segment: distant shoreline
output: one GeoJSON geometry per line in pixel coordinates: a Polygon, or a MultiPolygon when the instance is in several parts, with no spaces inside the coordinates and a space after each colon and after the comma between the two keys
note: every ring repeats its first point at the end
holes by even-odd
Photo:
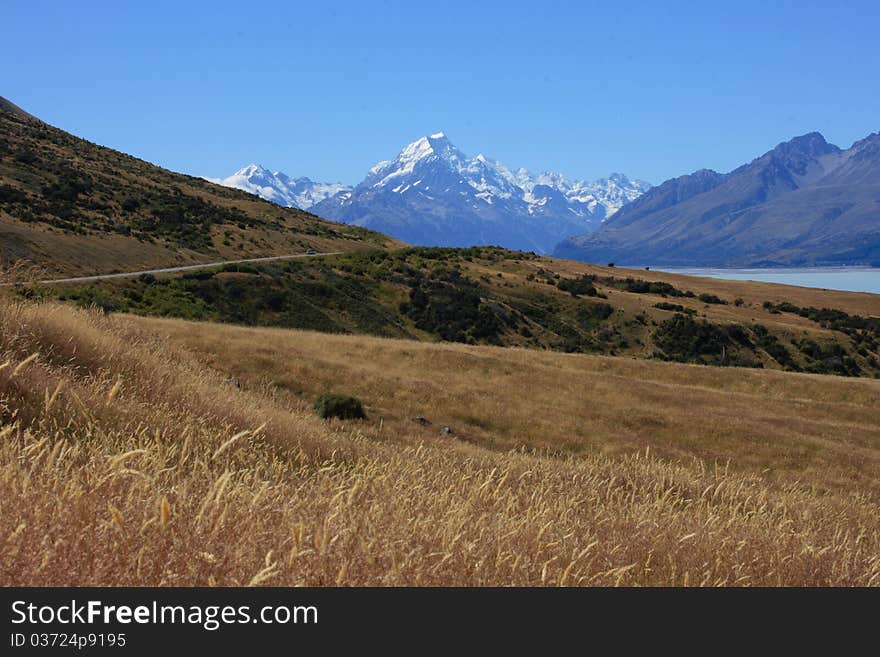
{"type": "MultiPolygon", "coordinates": [[[[662,271],[672,273],[679,273],[687,271],[738,272],[856,272],[860,271],[875,272],[880,272],[880,267],[867,265],[843,265],[839,266],[816,266],[794,267],[783,266],[777,267],[724,267],[716,266],[710,267],[688,266],[677,267],[671,266],[646,266],[653,270],[662,271]]],[[[638,267],[630,267],[626,268],[640,268],[638,267]]]]}
{"type": "Polygon", "coordinates": [[[764,268],[680,267],[652,267],[651,270],[683,275],[700,276],[730,280],[752,280],[757,282],[776,283],[821,289],[880,294],[880,268],[868,266],[781,267],[764,268]]]}

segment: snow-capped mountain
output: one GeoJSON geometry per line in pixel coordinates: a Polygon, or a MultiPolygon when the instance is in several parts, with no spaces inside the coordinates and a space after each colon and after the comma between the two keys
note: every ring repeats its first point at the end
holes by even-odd
{"type": "Polygon", "coordinates": [[[317,184],[305,178],[295,179],[252,165],[219,182],[252,192],[279,204],[300,207],[328,219],[367,227],[416,245],[463,246],[491,244],[546,254],[564,238],[594,230],[624,205],[651,188],[650,184],[618,174],[593,182],[570,180],[558,173],[533,174],[525,169],[513,170],[481,154],[471,158],[460,151],[440,132],[419,139],[405,147],[394,159],[380,162],[373,167],[362,182],[352,189],[341,185],[317,184]]]}
{"type": "Polygon", "coordinates": [[[413,244],[451,246],[491,244],[543,253],[549,252],[559,241],[559,237],[593,230],[626,203],[650,188],[649,184],[618,174],[596,182],[572,181],[557,173],[533,174],[524,169],[513,170],[481,154],[471,158],[460,151],[442,132],[421,138],[405,147],[394,159],[380,162],[369,171],[365,179],[351,191],[340,193],[315,205],[311,211],[328,219],[359,225],[383,232],[413,244]]]}
{"type": "Polygon", "coordinates": [[[272,172],[258,164],[250,164],[225,179],[208,179],[225,186],[241,189],[283,206],[300,208],[304,210],[323,200],[343,191],[351,191],[350,187],[340,183],[317,183],[306,177],[292,178],[280,171],[272,172]]]}

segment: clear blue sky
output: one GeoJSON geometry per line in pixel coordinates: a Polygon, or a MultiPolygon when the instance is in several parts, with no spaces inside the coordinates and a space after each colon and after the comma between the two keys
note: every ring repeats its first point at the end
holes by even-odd
{"type": "Polygon", "coordinates": [[[252,160],[294,175],[355,183],[375,161],[388,158],[418,136],[442,130],[467,154],[482,152],[511,166],[557,170],[571,177],[594,179],[617,170],[655,183],[703,167],[727,171],[795,135],[817,130],[842,147],[880,128],[880,3],[875,1],[713,2],[372,2],[119,2],[5,0],[2,11],[0,94],[58,127],[175,170],[210,176],[227,175],[252,160]]]}

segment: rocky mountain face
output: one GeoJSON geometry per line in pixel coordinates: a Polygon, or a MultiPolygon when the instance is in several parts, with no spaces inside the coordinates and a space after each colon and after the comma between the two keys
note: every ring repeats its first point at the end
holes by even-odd
{"type": "Polygon", "coordinates": [[[873,134],[844,150],[827,142],[820,133],[810,133],[785,142],[749,163],[726,174],[703,170],[664,182],[625,207],[593,233],[570,238],[557,245],[554,256],[587,261],[637,265],[717,267],[851,265],[880,263],[880,134],[873,134]]]}

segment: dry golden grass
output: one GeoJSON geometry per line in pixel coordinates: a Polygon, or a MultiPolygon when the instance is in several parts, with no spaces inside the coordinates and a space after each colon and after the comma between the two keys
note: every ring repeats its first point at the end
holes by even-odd
{"type": "MultiPolygon", "coordinates": [[[[196,585],[200,584],[349,585],[633,585],[880,585],[880,505],[857,485],[817,488],[695,458],[672,459],[624,445],[608,455],[594,448],[569,456],[503,449],[502,431],[495,445],[425,435],[407,425],[322,423],[291,394],[268,386],[234,385],[187,354],[187,350],[126,318],[107,317],[53,305],[26,305],[0,301],[0,583],[7,585],[196,585]]],[[[366,353],[385,345],[403,359],[414,353],[433,363],[421,373],[425,391],[403,392],[425,360],[386,378],[400,377],[396,394],[382,402],[390,408],[419,393],[441,413],[439,369],[460,367],[458,376],[473,374],[472,362],[486,359],[486,372],[505,366],[525,380],[531,366],[556,371],[557,387],[576,373],[622,368],[610,377],[625,387],[645,370],[624,381],[627,367],[645,367],[645,363],[556,355],[494,350],[365,340],[366,353]]],[[[876,408],[876,384],[827,378],[826,403],[849,409],[846,422],[867,427],[876,408]]],[[[262,341],[250,354],[300,368],[291,346],[318,336],[271,331],[248,334],[262,341]]],[[[727,385],[708,370],[651,364],[668,369],[670,385],[694,376],[693,385],[678,390],[710,395],[727,385]]],[[[350,363],[337,386],[358,386],[357,338],[336,338],[337,358],[350,363]]],[[[788,403],[815,390],[813,378],[778,375],[788,403]]],[[[495,391],[495,380],[469,380],[471,404],[495,391]]],[[[158,332],[179,334],[205,327],[168,322],[158,332]]],[[[537,406],[512,389],[506,403],[537,406]]],[[[876,433],[861,436],[865,452],[876,449],[876,433]]],[[[240,345],[230,344],[230,359],[245,355],[240,345]]],[[[561,420],[562,413],[550,406],[546,420],[561,420]]],[[[232,342],[236,328],[217,334],[232,342]]],[[[388,360],[364,371],[373,376],[388,360]]]]}
{"type": "Polygon", "coordinates": [[[407,436],[431,439],[442,425],[452,426],[460,440],[495,450],[534,449],[572,453],[632,454],[650,448],[654,454],[673,459],[701,458],[710,462],[730,463],[734,470],[759,474],[769,481],[803,481],[822,489],[851,489],[856,486],[880,500],[880,381],[738,368],[724,368],[530,350],[420,342],[131,317],[130,322],[155,331],[251,389],[269,388],[279,398],[307,412],[312,401],[323,392],[354,394],[365,402],[371,419],[361,430],[378,440],[398,441],[407,436]],[[424,429],[411,420],[420,415],[434,423],[424,429]]]}

